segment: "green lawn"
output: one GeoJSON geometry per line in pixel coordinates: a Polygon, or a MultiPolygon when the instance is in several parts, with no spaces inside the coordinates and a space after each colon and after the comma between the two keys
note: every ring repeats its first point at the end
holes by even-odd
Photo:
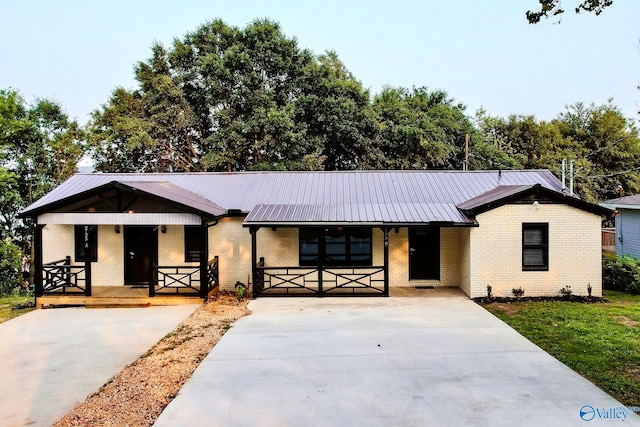
{"type": "Polygon", "coordinates": [[[485,305],[486,309],[510,325],[527,338],[562,362],[594,383],[625,405],[630,406],[640,406],[640,296],[607,290],[605,296],[610,302],[588,304],[560,301],[496,303],[485,305]]]}
{"type": "Polygon", "coordinates": [[[4,322],[11,319],[33,310],[33,308],[17,309],[17,310],[12,308],[19,304],[25,304],[34,300],[33,295],[29,295],[22,293],[24,294],[14,294],[7,296],[0,296],[0,323],[4,322]]]}

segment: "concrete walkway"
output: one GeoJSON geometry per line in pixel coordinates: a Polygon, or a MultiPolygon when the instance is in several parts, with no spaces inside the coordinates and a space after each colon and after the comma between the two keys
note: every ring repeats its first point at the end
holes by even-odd
{"type": "Polygon", "coordinates": [[[37,310],[0,324],[0,426],[49,426],[56,421],[89,395],[95,392],[126,366],[134,361],[191,314],[199,305],[184,305],[163,307],[93,309],[73,308],[37,310]]]}
{"type": "Polygon", "coordinates": [[[482,308],[464,297],[402,298],[257,299],[249,304],[253,314],[239,320],[206,358],[177,397],[165,410],[156,422],[157,427],[193,426],[545,426],[640,425],[640,419],[599,389],[534,345],[482,308]],[[604,418],[607,414],[621,418],[604,418]]]}

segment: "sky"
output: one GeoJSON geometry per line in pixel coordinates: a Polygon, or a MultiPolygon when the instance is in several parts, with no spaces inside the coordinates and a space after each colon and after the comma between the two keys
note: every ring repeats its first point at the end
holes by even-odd
{"type": "Polygon", "coordinates": [[[537,0],[366,1],[304,0],[291,1],[199,0],[109,0],[0,0],[0,89],[16,89],[29,104],[40,98],[53,99],[61,104],[69,116],[85,124],[91,112],[106,104],[115,87],[135,88],[134,65],[149,58],[154,40],[167,46],[208,21],[219,18],[228,24],[242,28],[256,19],[268,18],[279,23],[287,36],[296,38],[299,46],[320,54],[332,49],[361,83],[375,95],[385,86],[420,87],[445,90],[454,98],[467,106],[467,114],[471,116],[481,107],[490,115],[506,117],[511,114],[533,115],[542,120],[550,120],[576,102],[604,104],[611,98],[625,116],[637,120],[640,101],[640,0],[618,0],[600,16],[572,13],[577,0],[564,0],[563,5],[568,11],[559,23],[554,18],[532,26],[526,22],[525,12],[538,6],[537,0]]]}

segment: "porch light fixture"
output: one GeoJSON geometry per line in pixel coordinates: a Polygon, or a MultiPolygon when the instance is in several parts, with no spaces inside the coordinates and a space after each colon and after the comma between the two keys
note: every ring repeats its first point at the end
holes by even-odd
{"type": "Polygon", "coordinates": [[[541,207],[540,203],[536,200],[537,201],[534,201],[532,205],[537,209],[541,207]]]}
{"type": "Polygon", "coordinates": [[[166,225],[161,225],[160,229],[161,231],[161,233],[165,234],[167,230],[167,229],[166,225]]]}
{"type": "Polygon", "coordinates": [[[115,225],[114,230],[116,234],[120,234],[120,227],[119,225],[115,225]]]}
{"type": "Polygon", "coordinates": [[[127,213],[129,214],[133,214],[134,212],[134,210],[128,210],[127,213]]]}

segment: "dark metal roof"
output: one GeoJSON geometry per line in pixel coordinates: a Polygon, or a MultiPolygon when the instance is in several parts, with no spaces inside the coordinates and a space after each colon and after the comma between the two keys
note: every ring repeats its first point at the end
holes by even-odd
{"type": "Polygon", "coordinates": [[[515,171],[474,171],[470,172],[450,171],[352,171],[330,172],[262,172],[216,173],[138,174],[77,174],[23,211],[25,216],[41,213],[51,204],[115,181],[128,185],[143,186],[151,181],[157,185],[145,188],[155,192],[170,191],[157,184],[161,182],[180,188],[201,198],[224,210],[237,210],[252,214],[246,218],[246,223],[294,222],[298,221],[408,223],[439,222],[465,223],[469,221],[455,206],[502,186],[531,186],[537,184],[552,191],[561,192],[561,182],[546,170],[519,170],[515,171]]]}
{"type": "Polygon", "coordinates": [[[484,205],[486,205],[512,196],[517,195],[532,189],[535,185],[501,185],[457,205],[458,208],[464,210],[472,210],[484,205]]]}
{"type": "Polygon", "coordinates": [[[213,202],[175,185],[168,182],[145,182],[129,181],[123,184],[129,187],[174,203],[217,217],[226,214],[226,210],[222,208],[213,202]]]}

